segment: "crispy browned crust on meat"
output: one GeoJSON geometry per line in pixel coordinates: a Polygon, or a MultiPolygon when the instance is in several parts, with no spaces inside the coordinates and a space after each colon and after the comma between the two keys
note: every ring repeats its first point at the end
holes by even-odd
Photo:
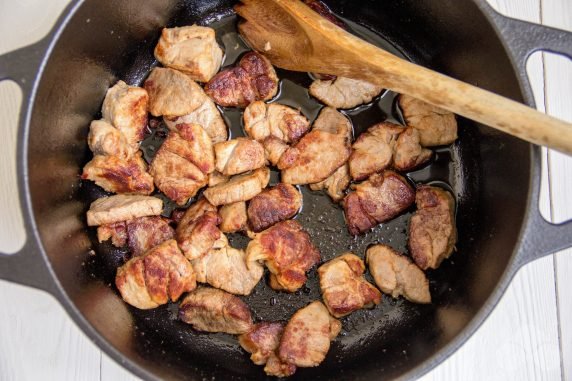
{"type": "Polygon", "coordinates": [[[206,254],[208,251],[217,246],[221,239],[224,240],[224,236],[218,227],[221,221],[220,217],[214,207],[205,199],[201,199],[191,206],[187,211],[178,225],[176,231],[176,236],[178,244],[185,255],[189,260],[197,259],[206,254]]]}
{"type": "Polygon", "coordinates": [[[262,141],[269,137],[275,137],[286,143],[296,142],[307,132],[310,127],[310,122],[300,111],[291,107],[277,103],[266,104],[264,101],[257,101],[252,103],[245,109],[243,117],[245,131],[253,140],[262,141]]]}
{"type": "Polygon", "coordinates": [[[218,143],[214,145],[214,150],[216,158],[216,170],[226,176],[230,176],[257,169],[265,165],[265,155],[263,146],[257,141],[244,137],[240,137],[227,141],[218,143]]]}
{"type": "Polygon", "coordinates": [[[146,165],[142,158],[140,152],[129,159],[124,159],[114,156],[107,156],[97,155],[88,163],[83,167],[82,179],[94,181],[99,186],[108,192],[117,193],[132,193],[145,195],[149,195],[154,189],[153,184],[153,180],[150,174],[146,172],[146,165]]]}
{"type": "Polygon", "coordinates": [[[259,232],[279,222],[294,217],[302,205],[302,195],[295,187],[289,184],[280,183],[275,186],[264,190],[250,201],[247,212],[250,225],[254,232],[259,232]]]}
{"type": "Polygon", "coordinates": [[[318,273],[320,281],[320,287],[325,304],[332,315],[338,318],[342,317],[361,308],[367,308],[380,303],[381,299],[381,292],[362,277],[365,270],[364,262],[358,257],[351,253],[346,253],[327,262],[318,268],[318,273]]]}
{"type": "Polygon", "coordinates": [[[427,186],[422,186],[418,188],[416,197],[417,211],[411,219],[410,226],[410,230],[409,245],[412,257],[417,265],[424,270],[428,268],[437,268],[443,260],[447,258],[452,254],[456,240],[455,209],[455,202],[453,197],[450,192],[437,187],[427,186]]]}
{"type": "Polygon", "coordinates": [[[222,232],[227,233],[234,233],[246,229],[248,220],[247,213],[246,203],[243,201],[230,204],[224,205],[219,209],[219,214],[221,218],[220,228],[222,232]]]}
{"type": "Polygon", "coordinates": [[[407,209],[415,201],[415,191],[403,177],[392,171],[387,170],[380,173],[374,174],[368,180],[354,186],[354,191],[347,195],[344,201],[344,210],[349,232],[353,235],[357,235],[362,233],[382,222],[392,219],[407,209]]]}
{"type": "Polygon", "coordinates": [[[278,347],[285,324],[280,322],[263,322],[254,325],[253,330],[238,337],[239,344],[249,353],[251,353],[251,360],[258,365],[264,365],[270,356],[278,347]]]}
{"type": "Polygon", "coordinates": [[[196,290],[185,297],[180,305],[179,312],[179,316],[182,321],[192,325],[194,329],[201,331],[212,332],[223,332],[231,334],[243,334],[251,331],[253,326],[251,314],[249,308],[242,300],[235,296],[224,291],[212,288],[201,287],[196,290]]]}
{"type": "Polygon", "coordinates": [[[306,272],[320,261],[320,254],[318,250],[312,243],[309,235],[297,221],[287,220],[278,223],[263,232],[256,234],[255,238],[247,246],[247,263],[256,260],[264,261],[269,270],[274,276],[275,284],[271,283],[271,287],[292,292],[300,288],[307,280],[306,272]]]}
{"type": "Polygon", "coordinates": [[[420,139],[419,130],[408,126],[399,136],[395,145],[394,150],[393,166],[396,170],[403,171],[410,171],[420,166],[428,161],[432,157],[433,153],[431,150],[424,148],[420,145],[420,139]]]}
{"type": "Polygon", "coordinates": [[[170,132],[169,137],[173,137],[174,139],[167,138],[164,144],[167,144],[166,149],[190,161],[204,173],[209,174],[214,171],[215,159],[212,142],[207,132],[199,124],[191,124],[183,123],[176,126],[178,132],[170,132]]]}

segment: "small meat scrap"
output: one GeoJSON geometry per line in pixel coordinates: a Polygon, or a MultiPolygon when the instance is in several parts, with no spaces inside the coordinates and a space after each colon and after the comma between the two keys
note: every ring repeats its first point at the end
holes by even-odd
{"type": "Polygon", "coordinates": [[[280,322],[263,322],[254,325],[253,330],[238,337],[240,345],[249,353],[251,353],[251,360],[257,365],[266,365],[264,369],[267,375],[278,377],[286,377],[294,374],[296,369],[295,365],[286,363],[281,361],[276,354],[284,328],[285,324],[280,322]]]}
{"type": "Polygon", "coordinates": [[[243,201],[234,203],[221,206],[219,210],[219,214],[221,218],[220,228],[223,233],[234,233],[246,229],[248,220],[246,203],[243,201]]]}
{"type": "Polygon", "coordinates": [[[403,171],[408,171],[414,169],[427,162],[432,157],[433,153],[431,150],[424,148],[420,145],[420,137],[419,130],[411,127],[408,127],[400,134],[394,148],[394,153],[393,166],[396,170],[403,171]]]}
{"type": "Polygon", "coordinates": [[[155,48],[154,52],[155,58],[165,66],[174,69],[182,71],[195,81],[202,82],[206,82],[212,78],[218,71],[222,62],[223,52],[216,41],[214,29],[207,27],[194,25],[190,26],[169,28],[163,28],[159,41],[155,48]]]}
{"type": "Polygon", "coordinates": [[[264,230],[278,222],[291,218],[299,211],[302,205],[302,196],[298,189],[289,184],[280,183],[275,186],[264,190],[250,201],[247,212],[249,221],[253,231],[258,232],[264,230]]]}
{"type": "Polygon", "coordinates": [[[115,156],[111,156],[95,155],[92,160],[85,165],[81,177],[82,179],[92,181],[105,190],[112,193],[127,193],[148,195],[154,191],[153,180],[150,174],[146,172],[147,167],[139,152],[129,159],[125,159],[115,156]]]}
{"type": "Polygon", "coordinates": [[[388,294],[395,298],[402,295],[411,302],[424,304],[431,303],[431,297],[429,289],[429,283],[424,273],[407,257],[398,253],[390,247],[385,245],[374,245],[367,249],[366,256],[366,260],[370,271],[377,285],[383,292],[388,294]]]}
{"type": "Polygon", "coordinates": [[[419,131],[420,135],[420,142],[423,147],[427,147],[451,144],[457,139],[457,124],[455,114],[452,113],[412,97],[405,95],[400,95],[399,100],[399,105],[403,113],[405,120],[409,126],[413,127],[419,131]]]}
{"type": "Polygon", "coordinates": [[[174,230],[169,224],[167,219],[157,216],[150,217],[141,217],[122,222],[103,225],[99,226],[97,230],[98,241],[103,242],[111,238],[113,246],[122,247],[127,244],[133,256],[138,256],[163,242],[174,238],[174,230]]]}
{"type": "Polygon", "coordinates": [[[266,160],[272,165],[276,166],[280,160],[283,154],[291,147],[278,138],[273,136],[269,136],[261,142],[264,147],[266,160]]]}
{"type": "Polygon", "coordinates": [[[245,109],[243,117],[245,131],[253,140],[262,141],[271,136],[275,137],[286,143],[293,143],[300,139],[310,128],[310,123],[306,117],[298,110],[278,103],[267,104],[262,101],[257,101],[252,103],[245,109]]]}
{"type": "Polygon", "coordinates": [[[339,318],[347,315],[361,308],[368,308],[380,303],[381,299],[381,292],[362,277],[365,270],[364,262],[358,257],[351,253],[346,253],[327,262],[318,268],[318,272],[322,296],[329,311],[333,316],[339,318]]]}
{"type": "Polygon", "coordinates": [[[308,234],[297,221],[287,220],[276,224],[264,231],[255,235],[246,248],[247,258],[247,264],[257,260],[264,261],[271,273],[270,286],[275,289],[293,292],[303,286],[307,279],[306,272],[320,261],[320,254],[318,250],[312,243],[308,234]]]}
{"type": "Polygon", "coordinates": [[[163,206],[162,200],[158,198],[150,196],[134,195],[116,195],[105,197],[98,199],[91,203],[90,208],[87,213],[87,222],[88,226],[96,226],[121,222],[139,217],[154,216],[161,214],[163,206]]]}
{"type": "Polygon", "coordinates": [[[167,68],[155,67],[143,85],[149,94],[149,112],[156,117],[165,115],[171,117],[187,115],[195,111],[204,103],[205,93],[201,87],[187,75],[179,71],[167,68]]]}
{"type": "Polygon", "coordinates": [[[173,239],[151,249],[141,256],[134,257],[118,269],[115,283],[124,301],[133,306],[140,309],[150,309],[166,303],[170,300],[175,302],[183,293],[193,291],[196,287],[195,274],[191,265],[182,254],[173,239]]]}
{"type": "Polygon", "coordinates": [[[133,151],[137,151],[139,147],[139,142],[143,140],[148,118],[147,111],[149,96],[146,90],[142,88],[128,85],[122,81],[118,81],[115,85],[108,90],[102,106],[102,115],[104,120],[111,124],[120,131],[133,151]]]}
{"type": "Polygon", "coordinates": [[[379,95],[383,88],[377,85],[361,80],[357,80],[344,77],[339,77],[329,80],[316,79],[311,85],[309,89],[309,93],[320,101],[328,106],[338,109],[348,109],[371,102],[375,97],[379,95]]]}
{"type": "Polygon", "coordinates": [[[95,155],[110,156],[114,156],[123,159],[127,159],[132,156],[137,152],[137,148],[129,144],[125,136],[116,128],[114,126],[103,120],[93,120],[90,125],[90,130],[88,136],[88,144],[90,149],[95,155]]]}
{"type": "Polygon", "coordinates": [[[189,207],[183,216],[176,229],[176,238],[180,248],[189,260],[197,259],[207,254],[211,249],[223,247],[227,245],[227,239],[218,227],[220,220],[216,207],[211,204],[205,199],[201,198],[189,207]]]}
{"type": "Polygon", "coordinates": [[[262,265],[255,261],[247,264],[244,250],[235,249],[229,246],[225,246],[218,249],[212,249],[205,255],[191,262],[197,275],[197,281],[203,283],[207,283],[213,287],[218,288],[233,294],[240,295],[249,295],[262,277],[264,270],[262,265]]]}
{"type": "Polygon", "coordinates": [[[268,59],[259,53],[253,52],[249,52],[242,57],[237,66],[222,71],[214,76],[205,86],[205,91],[218,105],[226,107],[245,107],[257,100],[268,100],[275,96],[278,90],[278,78],[272,65],[268,59]]]}
{"type": "Polygon", "coordinates": [[[352,147],[353,151],[349,159],[349,167],[351,176],[353,180],[360,181],[366,179],[374,173],[382,171],[391,165],[394,148],[399,136],[405,129],[395,124],[387,122],[383,122],[372,126],[358,137],[352,147]]]}
{"type": "Polygon", "coordinates": [[[221,332],[240,335],[251,331],[253,326],[251,313],[247,305],[239,298],[229,293],[218,289],[203,287],[199,287],[193,292],[187,295],[180,304],[179,311],[179,316],[182,321],[192,325],[195,330],[209,332],[221,332]]]}
{"type": "Polygon", "coordinates": [[[214,150],[216,158],[216,170],[226,176],[234,175],[257,169],[265,165],[265,158],[264,149],[262,145],[256,141],[245,137],[240,137],[227,141],[218,143],[214,145],[214,150]]]}
{"type": "Polygon", "coordinates": [[[321,111],[310,132],[302,137],[299,141],[282,155],[277,166],[281,170],[282,182],[292,184],[309,184],[321,182],[327,178],[348,160],[351,152],[351,143],[352,129],[349,120],[342,114],[332,108],[326,107],[321,111]]]}
{"type": "Polygon", "coordinates": [[[326,355],[329,350],[331,341],[335,339],[341,330],[341,323],[336,319],[331,316],[324,304],[319,301],[315,301],[294,313],[284,330],[279,347],[278,352],[279,358],[283,361],[301,367],[313,367],[317,366],[325,359],[326,355]]]}
{"type": "Polygon", "coordinates": [[[368,180],[354,186],[354,191],[348,194],[344,200],[344,211],[346,220],[350,234],[357,235],[365,232],[378,224],[394,218],[412,205],[415,199],[415,191],[403,177],[392,171],[386,169],[386,171],[372,175],[368,180]]]}
{"type": "Polygon", "coordinates": [[[455,222],[455,202],[451,193],[443,189],[436,187],[424,185],[418,188],[415,201],[418,209],[412,217],[410,224],[410,229],[409,246],[411,254],[416,264],[423,270],[430,268],[437,269],[442,261],[450,256],[453,252],[457,234],[455,222]]]}
{"type": "Polygon", "coordinates": [[[269,177],[270,173],[268,167],[263,167],[254,171],[247,173],[231,177],[229,181],[221,183],[213,187],[207,188],[203,193],[206,199],[214,205],[218,206],[243,201],[248,201],[261,192],[267,185],[269,181],[269,177]]]}
{"type": "Polygon", "coordinates": [[[322,190],[326,190],[331,199],[335,202],[339,202],[343,199],[345,195],[345,191],[348,187],[351,181],[349,171],[349,167],[347,163],[340,167],[331,175],[326,179],[318,183],[310,184],[310,189],[316,191],[322,190]]]}

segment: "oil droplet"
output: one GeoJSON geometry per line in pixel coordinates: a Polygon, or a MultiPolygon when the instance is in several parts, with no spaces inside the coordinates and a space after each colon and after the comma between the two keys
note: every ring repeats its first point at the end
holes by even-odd
{"type": "Polygon", "coordinates": [[[277,304],[277,299],[275,297],[271,297],[270,301],[270,305],[273,306],[276,304],[277,304]]]}

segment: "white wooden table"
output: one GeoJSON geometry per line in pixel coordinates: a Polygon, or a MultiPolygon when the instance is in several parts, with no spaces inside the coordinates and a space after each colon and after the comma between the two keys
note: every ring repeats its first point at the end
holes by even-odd
{"type": "MultiPolygon", "coordinates": [[[[532,263],[519,272],[495,310],[477,333],[454,355],[423,378],[423,380],[572,380],[572,249],[532,263]]],[[[100,352],[74,324],[55,300],[42,292],[0,281],[0,381],[45,380],[89,380],[116,381],[137,379],[100,352]]],[[[25,235],[19,213],[14,160],[16,136],[16,123],[20,98],[18,87],[11,82],[1,82],[0,87],[0,127],[5,141],[0,154],[0,252],[14,252],[19,248],[25,235]]],[[[0,0],[0,54],[34,42],[44,36],[69,0],[0,0]]],[[[572,63],[560,57],[538,53],[529,61],[529,69],[539,109],[572,122],[572,63]]],[[[546,218],[559,222],[572,216],[572,204],[568,195],[572,195],[572,160],[554,152],[545,152],[544,196],[541,202],[546,218]]],[[[572,0],[488,0],[497,10],[514,17],[572,30],[572,0]]]]}

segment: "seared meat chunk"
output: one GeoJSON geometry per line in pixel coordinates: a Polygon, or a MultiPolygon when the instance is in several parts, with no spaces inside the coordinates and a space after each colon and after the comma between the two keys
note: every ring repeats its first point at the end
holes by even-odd
{"type": "Polygon", "coordinates": [[[103,225],[98,227],[97,232],[99,242],[105,241],[111,238],[113,246],[122,247],[127,244],[133,256],[138,256],[163,242],[174,238],[174,230],[169,224],[167,219],[157,216],[151,217],[143,217],[137,218],[123,222],[103,225]]]}
{"type": "Polygon", "coordinates": [[[401,295],[411,302],[420,303],[431,303],[431,298],[429,287],[429,283],[424,273],[407,257],[398,253],[388,246],[384,245],[375,245],[367,249],[366,256],[366,260],[370,271],[378,287],[385,293],[389,294],[395,298],[401,295]]]}
{"type": "Polygon", "coordinates": [[[116,223],[140,217],[158,215],[162,212],[163,204],[162,200],[156,197],[136,195],[116,195],[108,197],[100,198],[91,203],[90,208],[87,213],[87,222],[88,226],[95,226],[116,223]]]}
{"type": "Polygon", "coordinates": [[[366,179],[374,173],[379,172],[387,168],[391,164],[395,145],[399,135],[404,129],[397,125],[387,122],[382,122],[374,125],[358,137],[352,147],[353,151],[349,159],[349,167],[351,176],[353,180],[360,181],[366,179]]]}
{"type": "Polygon", "coordinates": [[[327,262],[318,268],[322,296],[328,309],[333,316],[339,318],[347,315],[350,313],[362,308],[368,308],[380,303],[381,299],[381,292],[362,277],[365,270],[364,262],[358,257],[351,253],[346,253],[327,262]]]}
{"type": "Polygon", "coordinates": [[[354,186],[354,191],[348,194],[344,200],[344,210],[349,232],[353,235],[357,235],[366,231],[378,224],[394,218],[412,205],[415,199],[415,191],[407,182],[403,177],[392,171],[387,170],[382,173],[377,173],[371,176],[368,180],[354,186]]]}
{"type": "Polygon", "coordinates": [[[302,205],[302,195],[295,187],[289,184],[280,183],[273,187],[264,190],[250,201],[248,208],[248,218],[253,231],[258,232],[264,230],[278,222],[291,218],[298,212],[302,205]]]}
{"type": "Polygon", "coordinates": [[[224,175],[228,176],[242,173],[262,167],[265,163],[264,147],[257,141],[242,137],[231,140],[215,144],[214,149],[216,160],[216,170],[224,175]]]}
{"type": "Polygon", "coordinates": [[[221,218],[220,228],[223,233],[233,233],[246,229],[248,221],[246,203],[243,201],[225,205],[219,208],[219,214],[221,218]]]}
{"type": "Polygon", "coordinates": [[[348,160],[351,152],[351,124],[346,117],[332,108],[326,107],[322,111],[314,123],[313,129],[282,155],[278,163],[278,167],[281,171],[282,181],[291,184],[309,184],[323,181],[348,160]]]}
{"type": "Polygon", "coordinates": [[[420,145],[420,137],[419,130],[409,127],[402,132],[397,140],[394,149],[395,150],[394,155],[393,164],[394,168],[400,171],[408,171],[416,168],[428,161],[431,157],[433,153],[431,150],[424,148],[420,145]]]}
{"type": "Polygon", "coordinates": [[[102,106],[102,113],[103,119],[111,124],[115,127],[122,133],[131,149],[136,152],[139,147],[139,142],[144,139],[144,134],[147,123],[147,110],[149,98],[146,90],[142,88],[128,85],[122,81],[118,81],[113,87],[108,90],[102,106]]]}
{"type": "Polygon", "coordinates": [[[278,352],[279,356],[281,360],[295,365],[299,367],[314,367],[319,365],[324,359],[330,347],[330,343],[339,333],[341,329],[341,323],[330,315],[324,304],[319,301],[315,301],[294,313],[284,330],[278,352]]]}
{"type": "Polygon", "coordinates": [[[90,129],[88,137],[88,145],[94,155],[113,156],[123,159],[127,159],[136,153],[138,148],[128,144],[125,136],[116,128],[114,126],[103,120],[93,120],[90,125],[90,129]]]}
{"type": "Polygon", "coordinates": [[[273,136],[287,143],[297,142],[310,128],[310,123],[306,117],[302,115],[300,111],[290,107],[277,103],[267,104],[261,101],[257,101],[252,103],[245,109],[243,118],[245,131],[251,138],[261,142],[268,137],[273,136]]]}
{"type": "Polygon", "coordinates": [[[91,180],[108,192],[117,193],[131,193],[149,195],[154,189],[153,184],[153,180],[150,174],[146,172],[146,165],[139,153],[126,160],[116,156],[109,156],[95,155],[92,160],[84,166],[81,178],[85,180],[91,180]]]}
{"type": "Polygon", "coordinates": [[[267,167],[262,167],[252,172],[232,177],[229,181],[208,188],[204,191],[204,195],[212,204],[217,206],[222,205],[229,204],[241,201],[248,201],[258,194],[267,186],[269,179],[269,171],[267,167]]]}
{"type": "Polygon", "coordinates": [[[217,104],[227,107],[245,107],[249,104],[257,100],[268,100],[276,95],[278,88],[278,78],[272,65],[268,59],[259,53],[253,52],[249,52],[243,56],[236,67],[224,70],[213,77],[205,86],[205,91],[217,104]]]}
{"type": "Polygon", "coordinates": [[[189,260],[197,259],[205,255],[213,248],[220,248],[226,246],[227,242],[226,238],[219,229],[220,218],[217,213],[217,209],[205,199],[201,198],[189,207],[183,216],[176,229],[176,238],[180,248],[189,260]]]}
{"type": "Polygon", "coordinates": [[[215,157],[212,143],[209,136],[203,128],[196,124],[179,124],[177,127],[178,132],[171,131],[168,137],[160,147],[175,154],[187,160],[193,164],[205,174],[209,174],[214,171],[215,165],[215,157]]]}
{"type": "Polygon", "coordinates": [[[205,255],[191,262],[197,274],[197,281],[203,283],[207,283],[216,288],[218,288],[233,294],[242,295],[249,295],[260,280],[264,271],[262,265],[255,261],[247,264],[244,250],[236,249],[228,246],[217,249],[212,249],[205,255]]]}
{"type": "Polygon", "coordinates": [[[202,88],[187,75],[179,71],[167,68],[155,67],[143,85],[149,94],[149,112],[154,116],[161,116],[165,115],[171,117],[187,115],[198,109],[204,102],[205,94],[202,88]]]}
{"type": "Polygon", "coordinates": [[[231,334],[243,334],[251,331],[253,326],[251,313],[247,305],[239,298],[222,290],[204,287],[200,287],[185,297],[180,305],[179,312],[179,316],[182,321],[192,325],[194,329],[201,331],[212,332],[223,332],[231,334]]]}
{"type": "Polygon", "coordinates": [[[226,176],[215,170],[209,176],[208,185],[209,187],[213,187],[219,184],[221,184],[229,181],[230,177],[231,176],[226,176]]]}
{"type": "Polygon", "coordinates": [[[280,160],[284,152],[286,152],[290,146],[274,136],[270,136],[264,139],[262,143],[264,147],[266,160],[267,159],[272,165],[276,166],[280,160]]]}
{"type": "Polygon", "coordinates": [[[350,180],[349,167],[347,163],[340,167],[331,175],[326,179],[318,183],[310,184],[310,189],[316,191],[325,189],[330,197],[334,202],[338,202],[343,199],[345,195],[345,191],[350,184],[350,180]]]}
{"type": "Polygon", "coordinates": [[[453,197],[450,192],[437,187],[427,186],[418,187],[415,201],[418,209],[411,219],[409,243],[411,254],[416,264],[423,270],[430,268],[436,269],[444,259],[449,257],[453,252],[456,239],[455,210],[455,202],[453,197]]]}
{"type": "Polygon", "coordinates": [[[351,79],[344,77],[338,77],[331,80],[324,80],[318,79],[313,82],[309,89],[310,94],[326,105],[338,109],[347,109],[356,107],[356,106],[371,102],[373,98],[380,94],[382,87],[376,85],[362,80],[351,79]]]}
{"type": "Polygon", "coordinates": [[[210,137],[213,144],[227,140],[228,136],[228,129],[217,107],[211,99],[203,93],[202,100],[202,104],[192,112],[188,114],[180,116],[165,116],[164,120],[169,129],[177,131],[177,126],[180,124],[198,124],[205,130],[210,137]]]}
{"type": "Polygon", "coordinates": [[[318,250],[312,243],[308,234],[297,221],[289,220],[279,223],[260,233],[256,234],[253,240],[247,245],[247,263],[257,260],[264,261],[271,273],[271,288],[293,292],[300,288],[307,281],[306,273],[309,269],[320,261],[320,254],[318,250]]]}
{"type": "Polygon", "coordinates": [[[190,26],[169,28],[163,28],[160,39],[154,51],[155,58],[165,66],[174,69],[179,70],[185,73],[194,80],[200,82],[206,82],[212,78],[218,71],[222,62],[223,52],[216,42],[214,29],[207,27],[194,25],[190,26]]]}
{"type": "Polygon", "coordinates": [[[296,365],[283,361],[273,352],[268,359],[264,369],[265,373],[270,376],[279,377],[288,377],[294,374],[296,370],[296,365]]]}
{"type": "Polygon", "coordinates": [[[166,303],[170,300],[175,302],[185,292],[193,291],[196,287],[195,274],[191,265],[183,256],[174,240],[169,240],[139,256],[133,258],[118,269],[115,283],[123,299],[132,306],[141,309],[150,309],[166,303]]]}
{"type": "Polygon", "coordinates": [[[451,144],[457,139],[457,124],[455,115],[448,111],[439,108],[412,97],[405,95],[400,95],[399,100],[399,105],[403,113],[405,120],[409,126],[413,127],[419,131],[420,135],[420,142],[422,146],[427,147],[451,144]]]}

